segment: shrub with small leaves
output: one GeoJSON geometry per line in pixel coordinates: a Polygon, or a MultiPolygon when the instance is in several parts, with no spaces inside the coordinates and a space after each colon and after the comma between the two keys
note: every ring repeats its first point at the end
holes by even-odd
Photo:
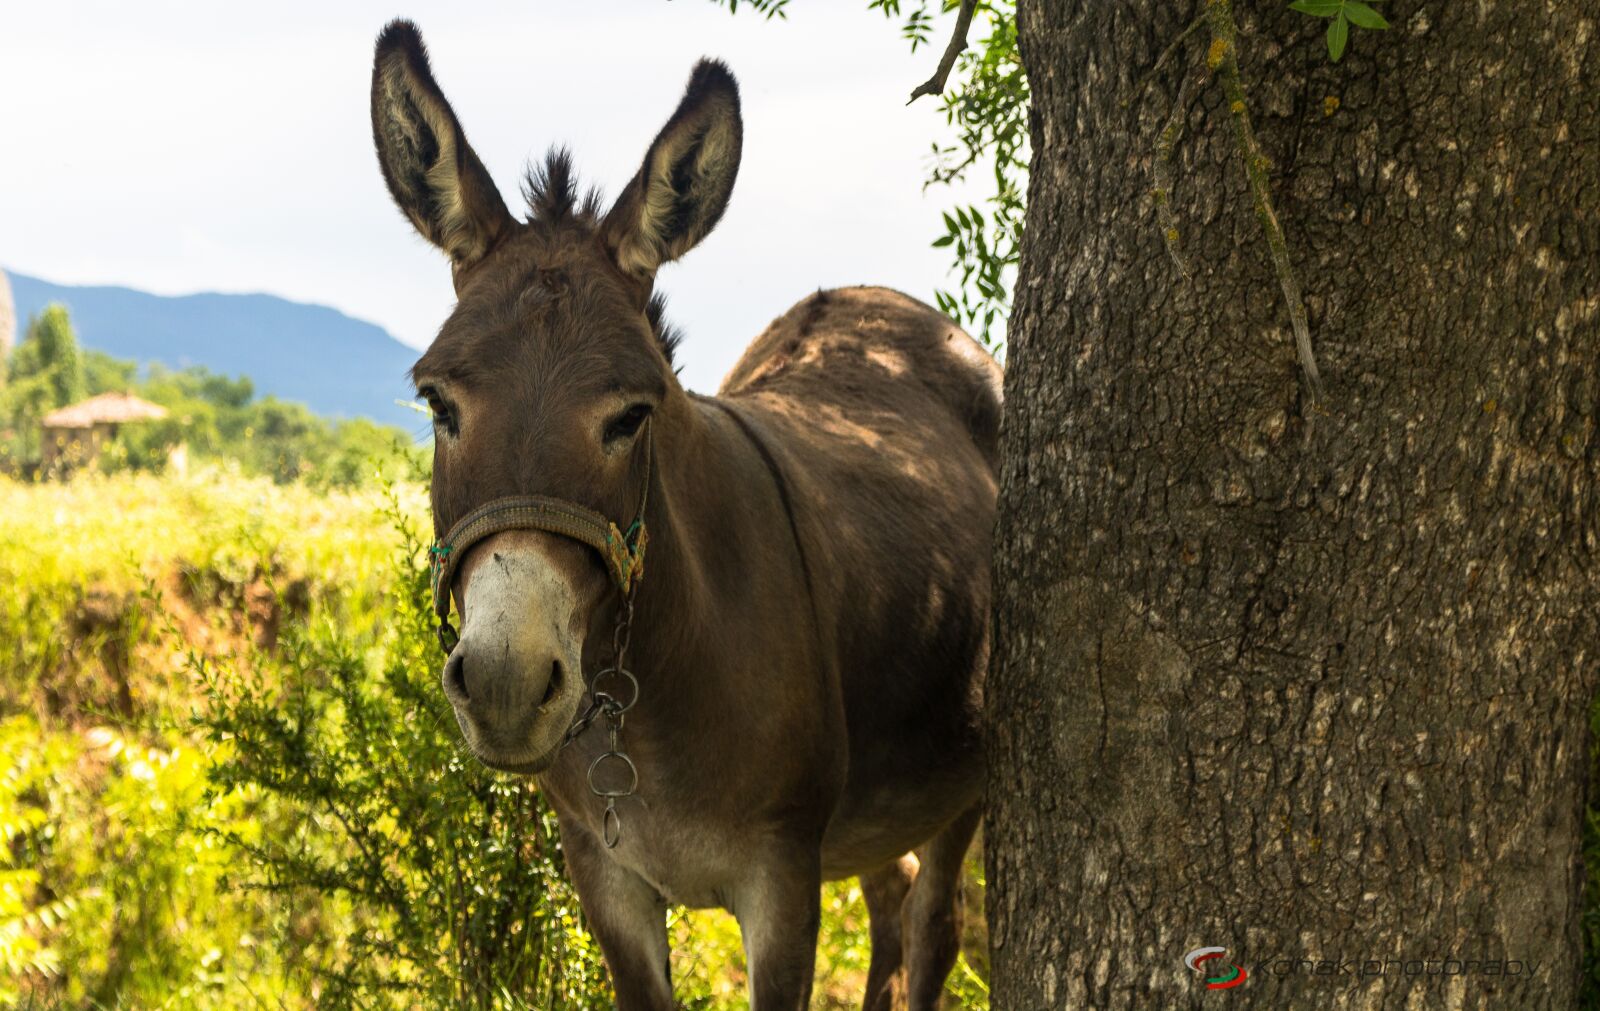
{"type": "Polygon", "coordinates": [[[585,1011],[611,1007],[608,983],[564,871],[553,816],[530,781],[495,774],[463,753],[448,706],[437,687],[438,654],[422,544],[396,499],[388,506],[400,546],[392,567],[392,607],[383,631],[368,641],[328,621],[292,625],[271,651],[261,650],[238,662],[195,656],[193,665],[211,703],[197,724],[218,750],[211,774],[215,792],[259,794],[277,812],[272,833],[220,832],[226,847],[246,857],[240,883],[319,904],[336,897],[348,917],[308,933],[304,968],[320,980],[319,1008],[434,1007],[504,1011],[533,1007],[585,1011]]]}

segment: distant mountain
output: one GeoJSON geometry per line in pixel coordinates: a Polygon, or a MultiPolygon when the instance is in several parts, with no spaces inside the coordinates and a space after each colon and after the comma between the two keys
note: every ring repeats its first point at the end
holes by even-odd
{"type": "Polygon", "coordinates": [[[413,395],[405,374],[419,354],[374,324],[355,319],[329,307],[297,303],[269,295],[199,294],[169,298],[121,287],[59,285],[9,271],[19,332],[30,316],[56,300],[68,307],[82,345],[143,364],[155,360],[175,369],[198,364],[220,374],[249,376],[258,393],[306,404],[320,414],[345,417],[363,416],[416,431],[423,419],[414,411],[394,404],[413,395]]]}

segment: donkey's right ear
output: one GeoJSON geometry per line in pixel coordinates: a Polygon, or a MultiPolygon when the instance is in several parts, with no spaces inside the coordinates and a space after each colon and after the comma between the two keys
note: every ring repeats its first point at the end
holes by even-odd
{"type": "Polygon", "coordinates": [[[422,235],[449,254],[458,284],[463,271],[481,260],[514,223],[487,170],[466,142],[462,129],[432,75],[420,33],[411,21],[395,20],[378,37],[373,68],[371,110],[374,139],[382,172],[393,198],[422,235]]]}

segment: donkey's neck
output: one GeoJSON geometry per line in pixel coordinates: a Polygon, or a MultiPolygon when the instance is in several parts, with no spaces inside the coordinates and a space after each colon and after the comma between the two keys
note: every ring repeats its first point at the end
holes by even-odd
{"type": "MultiPolygon", "coordinates": [[[[815,536],[802,540],[822,499],[800,466],[781,402],[742,397],[724,401],[676,394],[654,416],[657,470],[647,519],[650,538],[643,581],[637,587],[628,665],[640,688],[620,743],[638,770],[638,799],[619,804],[630,834],[621,851],[635,869],[664,886],[678,864],[708,857],[682,848],[686,824],[732,824],[751,815],[743,806],[789,782],[820,797],[842,784],[841,742],[845,734],[831,630],[837,619],[820,586],[814,597],[806,572],[808,560],[821,578],[828,557],[815,536]],[[816,776],[813,759],[825,770],[816,776]]],[[[593,796],[586,776],[607,740],[591,733],[545,780],[559,805],[597,834],[603,832],[603,802],[593,796]]],[[[688,880],[678,880],[683,895],[707,896],[688,880]]]]}
{"type": "MultiPolygon", "coordinates": [[[[684,395],[658,420],[666,422],[657,432],[657,482],[652,494],[646,574],[638,589],[631,652],[645,695],[659,696],[658,685],[681,698],[726,689],[725,678],[752,675],[750,646],[770,624],[774,608],[780,600],[809,618],[809,586],[777,464],[739,407],[696,395],[684,395]]],[[[810,626],[809,619],[794,622],[794,626],[810,626]]]]}

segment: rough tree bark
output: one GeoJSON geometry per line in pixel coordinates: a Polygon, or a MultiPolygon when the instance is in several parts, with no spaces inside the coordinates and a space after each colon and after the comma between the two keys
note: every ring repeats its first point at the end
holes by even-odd
{"type": "Polygon", "coordinates": [[[1204,10],[1192,0],[1022,0],[1018,27],[1034,102],[1029,206],[1008,360],[990,739],[989,889],[994,1009],[1199,1007],[1206,981],[1243,964],[1247,980],[1207,1005],[1269,1008],[1568,1008],[1579,984],[1580,834],[1600,617],[1600,433],[1600,66],[1594,1],[1385,4],[1391,32],[1357,32],[1342,63],[1329,63],[1320,22],[1267,2],[1238,3],[1236,52],[1276,211],[1304,299],[1325,394],[1310,403],[1281,286],[1249,188],[1224,80],[1229,53],[1204,24],[1160,58],[1204,10]],[[1192,973],[1181,959],[1201,945],[1228,951],[1192,973]]]}

